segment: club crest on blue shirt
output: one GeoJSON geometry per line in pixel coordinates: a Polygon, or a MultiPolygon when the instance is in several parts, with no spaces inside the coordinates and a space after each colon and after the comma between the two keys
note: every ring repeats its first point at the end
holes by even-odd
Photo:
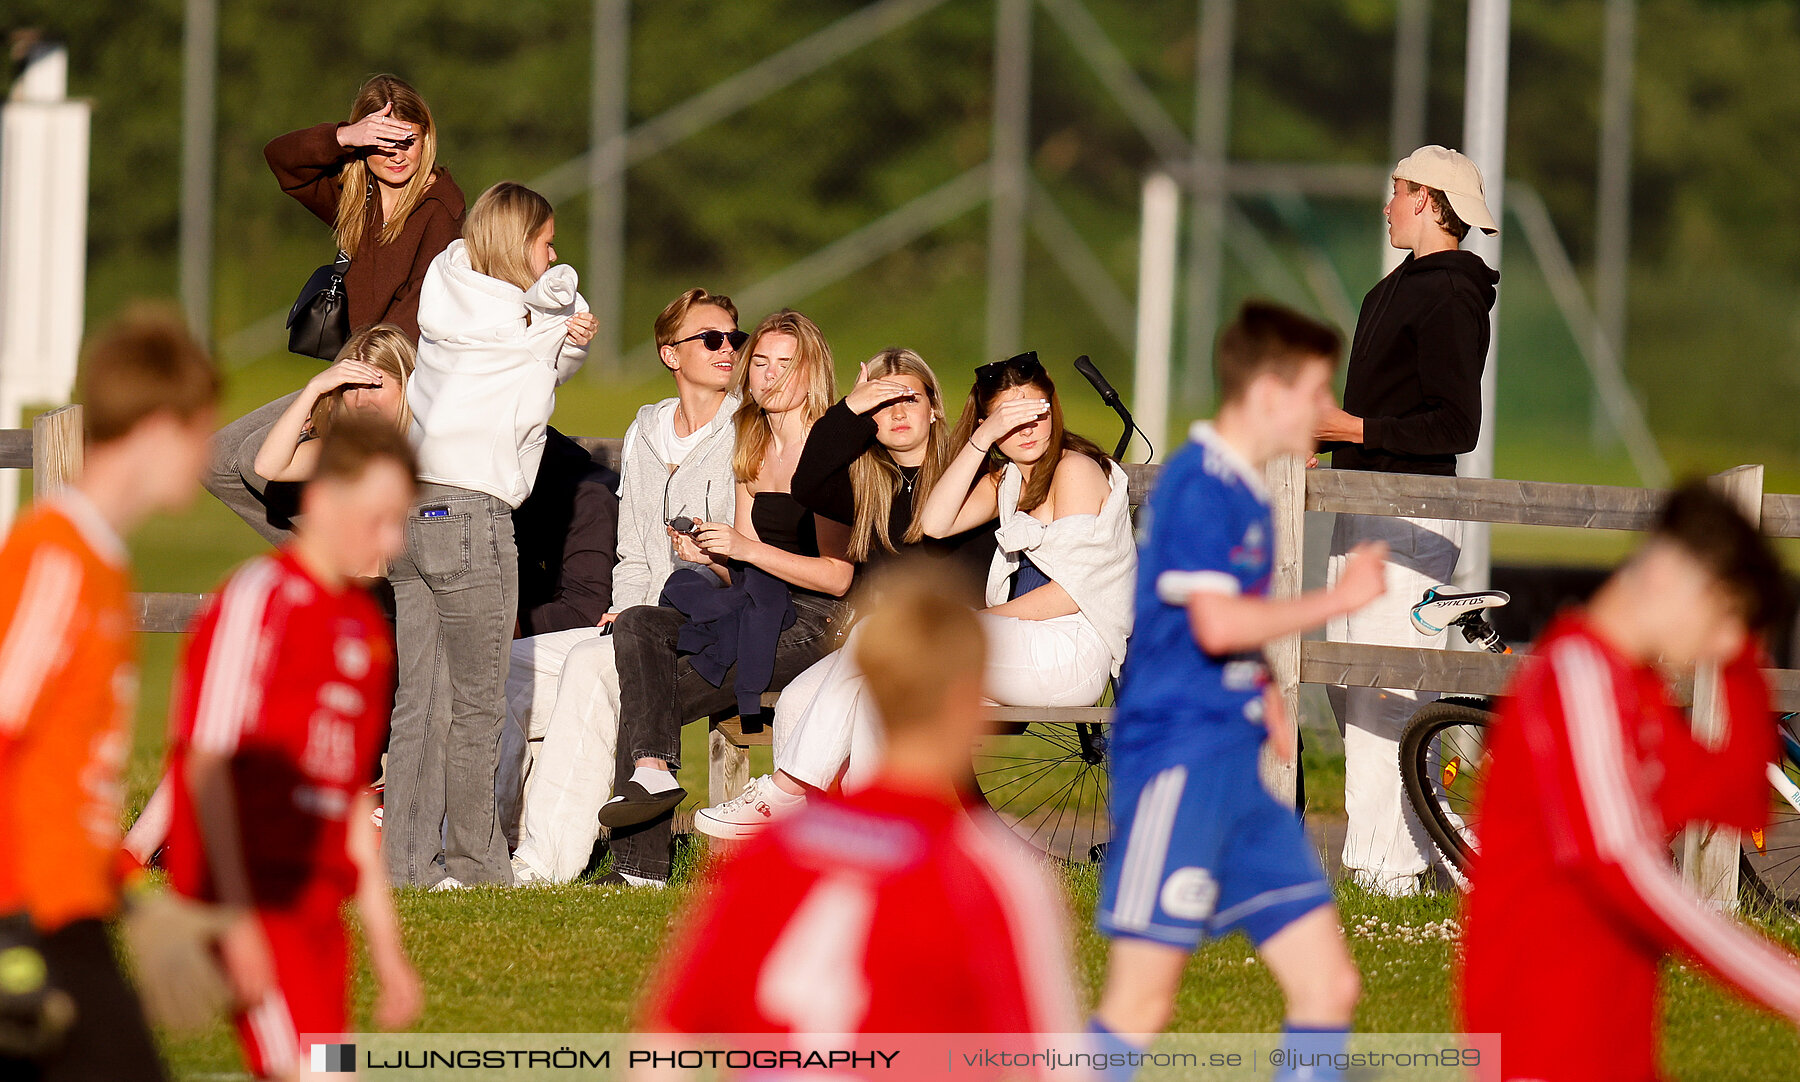
{"type": "Polygon", "coordinates": [[[1242,541],[1230,550],[1229,559],[1233,566],[1252,570],[1262,568],[1269,560],[1267,532],[1262,523],[1252,521],[1246,529],[1242,541]]]}

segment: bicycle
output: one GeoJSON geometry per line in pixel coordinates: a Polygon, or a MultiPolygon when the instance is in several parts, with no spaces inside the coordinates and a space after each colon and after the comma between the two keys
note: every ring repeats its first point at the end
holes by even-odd
{"type": "MultiPolygon", "coordinates": [[[[1480,848],[1471,813],[1479,800],[1487,765],[1487,732],[1495,717],[1491,699],[1473,696],[1447,696],[1420,708],[1407,723],[1400,744],[1399,767],[1406,794],[1426,831],[1460,876],[1466,875],[1473,854],[1480,848]]],[[[1787,714],[1780,721],[1781,755],[1767,767],[1773,810],[1768,828],[1743,834],[1740,852],[1740,896],[1753,907],[1800,915],[1800,714],[1787,714]]],[[[1487,618],[1487,611],[1507,604],[1511,597],[1500,591],[1461,593],[1443,585],[1428,590],[1412,611],[1413,626],[1424,635],[1454,628],[1468,641],[1494,653],[1511,653],[1487,618]]]]}

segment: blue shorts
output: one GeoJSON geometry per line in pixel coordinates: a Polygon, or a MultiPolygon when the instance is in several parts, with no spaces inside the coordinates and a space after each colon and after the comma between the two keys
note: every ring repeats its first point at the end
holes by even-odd
{"type": "Polygon", "coordinates": [[[1257,945],[1332,898],[1331,889],[1296,813],[1267,794],[1258,775],[1257,746],[1216,749],[1184,760],[1113,761],[1111,833],[1097,918],[1099,929],[1107,936],[1142,939],[1193,950],[1203,939],[1241,930],[1257,945]]]}

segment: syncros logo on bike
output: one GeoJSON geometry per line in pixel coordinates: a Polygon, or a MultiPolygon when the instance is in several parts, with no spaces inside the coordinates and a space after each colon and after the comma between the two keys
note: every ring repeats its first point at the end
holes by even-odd
{"type": "Polygon", "coordinates": [[[1466,597],[1443,597],[1434,595],[1430,604],[1453,608],[1465,608],[1481,606],[1490,599],[1486,595],[1478,595],[1466,597]]]}

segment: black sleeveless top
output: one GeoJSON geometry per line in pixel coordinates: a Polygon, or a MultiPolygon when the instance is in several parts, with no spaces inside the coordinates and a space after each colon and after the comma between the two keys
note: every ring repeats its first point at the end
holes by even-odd
{"type": "Polygon", "coordinates": [[[809,557],[820,556],[813,512],[798,502],[790,492],[758,492],[753,495],[752,522],[758,538],[765,543],[794,554],[809,557]]]}

